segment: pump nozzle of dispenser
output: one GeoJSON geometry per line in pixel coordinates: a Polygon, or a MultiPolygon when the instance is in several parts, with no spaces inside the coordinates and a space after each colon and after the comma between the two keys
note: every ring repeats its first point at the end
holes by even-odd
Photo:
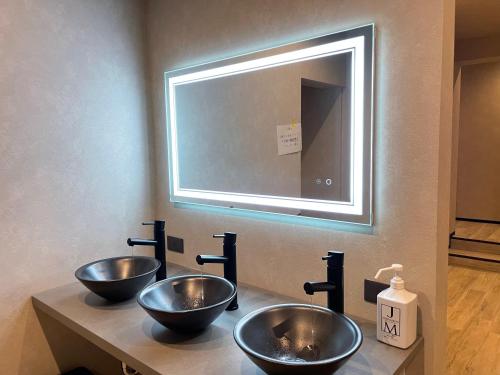
{"type": "Polygon", "coordinates": [[[379,269],[375,276],[375,279],[379,279],[381,274],[386,271],[392,270],[394,271],[394,275],[390,283],[392,288],[399,289],[403,289],[404,287],[404,280],[397,274],[403,271],[403,265],[399,264],[392,264],[390,267],[379,269]]]}
{"type": "Polygon", "coordinates": [[[398,273],[403,271],[403,266],[400,264],[392,264],[390,267],[379,269],[374,278],[377,279],[379,279],[381,274],[382,273],[386,271],[392,270],[396,271],[394,273],[395,278],[397,276],[399,276],[398,273]]]}

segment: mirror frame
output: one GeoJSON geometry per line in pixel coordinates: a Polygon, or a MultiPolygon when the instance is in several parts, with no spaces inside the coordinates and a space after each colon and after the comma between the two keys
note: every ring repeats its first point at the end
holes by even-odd
{"type": "Polygon", "coordinates": [[[283,214],[292,214],[293,210],[301,210],[301,216],[355,223],[369,225],[373,225],[372,200],[372,166],[373,98],[374,43],[375,27],[373,24],[322,36],[209,63],[165,72],[165,97],[169,168],[170,201],[175,202],[201,204],[234,208],[239,208],[283,214]],[[299,198],[180,188],[179,183],[179,170],[177,138],[177,124],[175,102],[175,87],[181,85],[264,69],[334,55],[351,52],[352,74],[351,116],[350,201],[332,201],[303,198],[299,198]]]}

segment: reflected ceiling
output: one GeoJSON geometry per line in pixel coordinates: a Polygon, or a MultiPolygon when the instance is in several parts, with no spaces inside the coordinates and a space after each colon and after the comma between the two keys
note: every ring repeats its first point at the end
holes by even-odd
{"type": "Polygon", "coordinates": [[[497,34],[500,34],[500,0],[456,0],[456,39],[464,39],[485,37],[497,34]]]}

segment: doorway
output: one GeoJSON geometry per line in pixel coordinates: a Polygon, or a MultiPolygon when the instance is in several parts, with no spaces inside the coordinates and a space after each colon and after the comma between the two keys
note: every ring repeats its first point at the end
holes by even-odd
{"type": "Polygon", "coordinates": [[[496,0],[456,0],[454,96],[453,105],[453,141],[450,202],[448,289],[447,311],[448,345],[447,371],[449,375],[472,374],[500,374],[500,23],[497,18],[500,13],[500,2],[496,0]]]}

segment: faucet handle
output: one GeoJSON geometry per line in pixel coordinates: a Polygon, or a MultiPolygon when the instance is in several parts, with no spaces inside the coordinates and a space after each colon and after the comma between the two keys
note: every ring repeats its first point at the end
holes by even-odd
{"type": "Polygon", "coordinates": [[[326,260],[327,262],[328,267],[339,268],[343,268],[344,262],[344,253],[339,251],[328,251],[328,255],[322,257],[322,260],[326,260]]]}
{"type": "Polygon", "coordinates": [[[165,229],[165,220],[153,220],[155,221],[151,221],[143,222],[142,225],[149,226],[153,226],[155,227],[155,231],[158,229],[162,231],[166,230],[165,229]]]}
{"type": "Polygon", "coordinates": [[[223,238],[224,240],[224,245],[234,245],[236,244],[236,240],[237,234],[232,232],[226,232],[223,234],[213,234],[213,238],[223,238]]]}

